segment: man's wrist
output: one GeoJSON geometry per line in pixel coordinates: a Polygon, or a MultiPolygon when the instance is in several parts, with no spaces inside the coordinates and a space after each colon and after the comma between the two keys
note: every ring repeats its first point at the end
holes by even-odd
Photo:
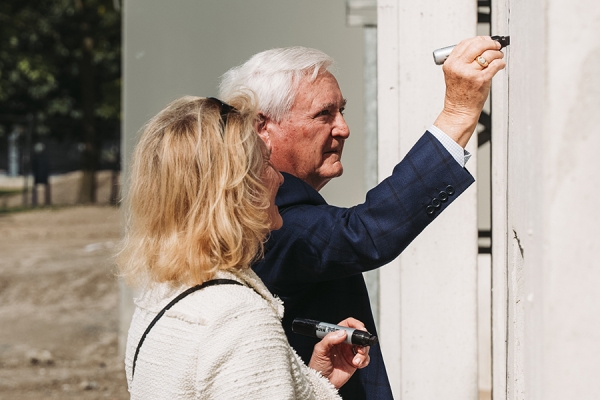
{"type": "Polygon", "coordinates": [[[453,114],[444,109],[433,124],[453,140],[462,147],[465,148],[476,128],[478,119],[471,115],[463,114],[453,114]]]}
{"type": "Polygon", "coordinates": [[[445,148],[452,156],[457,162],[460,166],[464,168],[467,162],[472,155],[457,143],[443,131],[433,124],[428,130],[445,148]]]}

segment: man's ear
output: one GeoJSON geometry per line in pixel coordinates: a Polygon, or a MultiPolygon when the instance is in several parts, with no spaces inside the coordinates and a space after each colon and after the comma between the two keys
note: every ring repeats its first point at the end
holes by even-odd
{"type": "Polygon", "coordinates": [[[258,120],[256,126],[256,130],[258,134],[268,147],[269,149],[271,146],[270,141],[271,141],[269,129],[269,118],[262,113],[258,113],[258,120]]]}

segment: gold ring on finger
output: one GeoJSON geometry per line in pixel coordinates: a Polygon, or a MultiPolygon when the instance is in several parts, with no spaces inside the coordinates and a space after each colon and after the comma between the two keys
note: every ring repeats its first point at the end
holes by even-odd
{"type": "Polygon", "coordinates": [[[489,65],[487,60],[486,59],[486,58],[481,55],[475,59],[479,65],[480,64],[483,68],[485,68],[489,65]]]}

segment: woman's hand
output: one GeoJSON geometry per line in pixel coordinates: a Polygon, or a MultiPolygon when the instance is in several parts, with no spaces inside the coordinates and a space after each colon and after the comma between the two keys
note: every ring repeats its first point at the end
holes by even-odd
{"type": "MultiPolygon", "coordinates": [[[[366,367],[370,363],[369,351],[370,347],[365,347],[355,346],[343,343],[346,338],[346,331],[336,331],[328,334],[318,343],[315,345],[311,359],[308,366],[313,369],[320,372],[324,376],[338,389],[346,383],[357,369],[366,367]]],[[[359,321],[353,318],[348,318],[337,324],[339,325],[354,328],[360,330],[366,330],[365,326],[359,321]]]]}

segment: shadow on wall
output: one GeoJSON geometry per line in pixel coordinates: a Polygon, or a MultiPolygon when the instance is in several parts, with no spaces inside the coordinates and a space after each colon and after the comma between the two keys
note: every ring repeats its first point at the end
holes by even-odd
{"type": "MultiPolygon", "coordinates": [[[[73,205],[78,204],[78,197],[82,175],[82,171],[75,171],[59,175],[54,175],[49,177],[50,196],[50,205],[73,205]]],[[[23,193],[24,183],[24,177],[20,176],[16,177],[12,177],[0,175],[0,209],[8,209],[22,207],[24,206],[24,198],[23,193]]],[[[119,199],[120,177],[119,172],[108,170],[103,170],[96,173],[97,190],[96,195],[96,204],[100,205],[115,204],[115,199],[119,199]]],[[[37,185],[37,201],[38,205],[45,205],[45,185],[37,185]]],[[[26,198],[28,207],[32,205],[32,188],[33,180],[30,176],[28,183],[28,190],[26,198]]]]}

